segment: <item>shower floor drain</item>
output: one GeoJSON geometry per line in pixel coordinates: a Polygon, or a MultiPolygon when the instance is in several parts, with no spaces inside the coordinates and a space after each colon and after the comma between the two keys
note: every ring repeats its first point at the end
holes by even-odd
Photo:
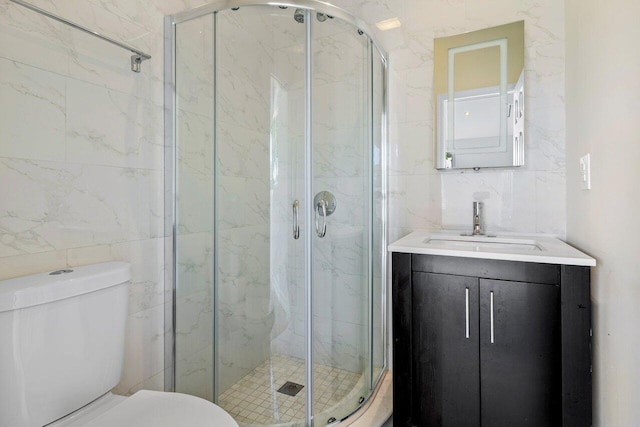
{"type": "Polygon", "coordinates": [[[276,391],[280,393],[285,394],[291,396],[295,396],[302,390],[304,386],[293,382],[288,381],[276,391]]]}

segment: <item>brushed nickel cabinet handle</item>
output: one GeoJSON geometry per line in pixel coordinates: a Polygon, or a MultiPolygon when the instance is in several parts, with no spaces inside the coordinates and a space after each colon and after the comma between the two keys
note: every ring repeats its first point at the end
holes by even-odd
{"type": "Polygon", "coordinates": [[[490,293],[490,329],[491,327],[490,334],[490,340],[491,344],[495,344],[494,325],[494,293],[492,290],[490,293]]]}
{"type": "Polygon", "coordinates": [[[465,289],[465,338],[469,339],[470,337],[470,331],[469,304],[469,289],[467,286],[465,289]]]}

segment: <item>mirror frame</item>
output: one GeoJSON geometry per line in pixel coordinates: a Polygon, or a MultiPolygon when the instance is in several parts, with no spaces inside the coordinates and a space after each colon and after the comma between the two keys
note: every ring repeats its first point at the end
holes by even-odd
{"type": "Polygon", "coordinates": [[[470,169],[523,166],[524,159],[524,20],[512,23],[434,40],[434,167],[439,170],[460,169],[470,169]],[[453,134],[454,103],[456,95],[479,99],[500,96],[499,129],[495,148],[479,151],[474,157],[472,147],[464,154],[465,158],[463,165],[455,165],[455,155],[445,148],[446,137],[453,134]],[[499,84],[495,86],[455,91],[454,82],[451,78],[454,72],[456,54],[495,46],[500,47],[499,84]],[[495,89],[494,93],[488,94],[486,89],[495,89]]]}

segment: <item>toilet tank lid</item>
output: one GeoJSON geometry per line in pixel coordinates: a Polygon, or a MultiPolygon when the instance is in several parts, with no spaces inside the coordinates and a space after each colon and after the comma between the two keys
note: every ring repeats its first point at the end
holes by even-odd
{"type": "Polygon", "coordinates": [[[70,267],[66,269],[0,281],[0,313],[29,307],[47,303],[96,291],[124,283],[130,280],[130,264],[125,262],[108,262],[78,267],[70,267]]]}

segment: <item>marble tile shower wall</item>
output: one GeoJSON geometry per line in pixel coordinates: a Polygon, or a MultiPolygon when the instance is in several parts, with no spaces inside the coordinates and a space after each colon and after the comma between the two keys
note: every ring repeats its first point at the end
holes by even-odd
{"type": "Polygon", "coordinates": [[[378,38],[390,55],[390,135],[389,159],[390,175],[390,241],[416,228],[468,229],[470,222],[471,203],[474,197],[485,198],[487,227],[491,231],[537,232],[565,236],[565,150],[564,75],[564,3],[552,0],[486,0],[334,0],[334,4],[346,8],[371,23],[398,16],[402,24],[400,28],[384,32],[376,31],[378,38]],[[439,173],[433,167],[433,114],[432,101],[433,39],[511,22],[525,19],[525,48],[527,131],[525,166],[516,169],[439,173]]]}
{"type": "Polygon", "coordinates": [[[124,374],[116,391],[129,393],[141,388],[163,389],[164,273],[163,174],[163,89],[162,76],[163,16],[195,5],[185,1],[63,0],[31,0],[34,4],[150,52],[154,59],[144,63],[140,75],[129,70],[129,53],[16,5],[2,0],[0,6],[0,183],[0,278],[8,278],[66,267],[115,260],[128,260],[132,267],[124,374]]]}

